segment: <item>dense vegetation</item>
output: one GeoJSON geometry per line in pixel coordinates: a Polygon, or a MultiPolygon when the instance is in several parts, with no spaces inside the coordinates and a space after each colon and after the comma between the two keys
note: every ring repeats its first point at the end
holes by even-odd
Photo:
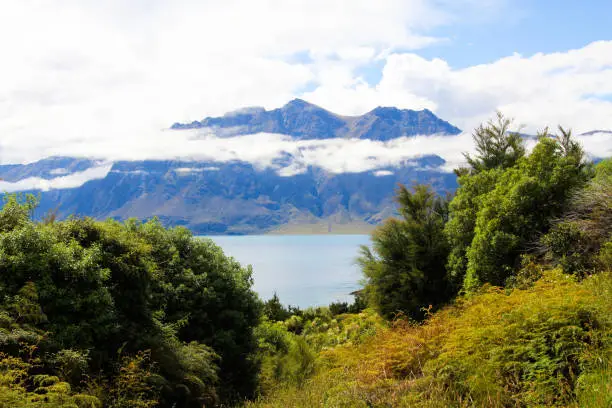
{"type": "Polygon", "coordinates": [[[112,407],[153,406],[157,400],[163,406],[198,406],[252,395],[256,385],[256,341],[252,333],[259,320],[260,302],[251,288],[251,272],[225,256],[210,240],[195,240],[185,228],[165,229],[157,222],[97,222],[90,219],[72,219],[61,222],[34,223],[29,219],[36,202],[31,196],[25,201],[8,195],[0,216],[0,347],[4,372],[0,386],[13,389],[11,394],[0,392],[0,401],[7,406],[36,405],[37,395],[70,401],[82,407],[81,396],[71,397],[73,393],[87,394],[92,397],[82,400],[112,407]]]}
{"type": "MultiPolygon", "coordinates": [[[[612,406],[612,159],[594,166],[585,159],[582,149],[567,130],[560,128],[557,136],[544,131],[529,154],[520,135],[510,131],[511,121],[498,114],[497,119],[477,128],[474,135],[477,151],[475,156],[466,156],[468,167],[456,169],[460,187],[452,197],[439,197],[428,186],[400,187],[397,195],[400,217],[388,220],[372,234],[372,249],[362,248],[361,263],[365,281],[363,295],[370,308],[359,314],[338,315],[334,321],[351,321],[353,331],[363,326],[365,335],[349,341],[333,325],[323,333],[303,332],[293,343],[304,342],[317,357],[294,358],[291,365],[309,360],[310,379],[295,382],[280,375],[253,406],[272,407],[520,407],[543,406],[598,407],[612,406]],[[374,310],[384,318],[372,326],[370,314],[374,310]]],[[[293,317],[284,316],[283,333],[291,331],[293,317]]]]}
{"type": "Polygon", "coordinates": [[[511,122],[501,115],[475,130],[476,155],[466,157],[469,166],[456,170],[460,186],[453,196],[440,197],[429,186],[400,187],[398,193],[399,217],[388,220],[372,234],[372,249],[363,248],[359,259],[364,275],[364,289],[357,294],[355,304],[340,303],[303,310],[283,305],[277,295],[263,303],[252,290],[251,271],[225,255],[211,241],[196,239],[184,228],[164,229],[157,221],[99,222],[89,219],[30,221],[36,198],[7,195],[0,213],[0,407],[174,407],[228,406],[305,407],[520,407],[541,406],[600,407],[612,405],[612,160],[590,164],[568,130],[559,129],[559,136],[543,132],[529,154],[520,135],[510,132],[511,122]]]}

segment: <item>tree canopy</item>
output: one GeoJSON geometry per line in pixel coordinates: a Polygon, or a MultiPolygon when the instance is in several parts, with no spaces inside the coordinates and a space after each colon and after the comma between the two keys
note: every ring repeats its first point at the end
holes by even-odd
{"type": "MultiPolygon", "coordinates": [[[[166,406],[199,406],[203,403],[250,396],[255,389],[257,370],[253,329],[259,321],[261,304],[252,287],[251,271],[225,255],[212,241],[194,238],[185,228],[166,229],[156,220],[143,223],[133,220],[122,223],[110,220],[101,222],[86,218],[73,218],[62,222],[33,223],[28,216],[36,202],[32,197],[22,200],[15,196],[8,196],[0,214],[0,300],[12,323],[22,328],[26,325],[43,369],[52,372],[57,370],[57,356],[75,353],[81,357],[82,366],[71,385],[78,388],[85,376],[100,376],[101,381],[115,377],[125,357],[135,358],[142,352],[149,352],[147,360],[156,380],[146,386],[166,406]]],[[[16,355],[24,337],[15,327],[2,331],[14,346],[1,348],[16,355]]]]}
{"type": "Polygon", "coordinates": [[[438,196],[428,186],[418,185],[411,190],[401,185],[397,197],[401,219],[391,218],[374,231],[371,238],[373,251],[364,246],[359,260],[366,280],[365,292],[368,300],[384,317],[392,317],[398,313],[403,313],[413,318],[420,319],[426,314],[423,309],[439,305],[448,300],[450,294],[446,276],[445,264],[448,252],[448,246],[443,231],[445,223],[448,218],[448,199],[438,196]]]}

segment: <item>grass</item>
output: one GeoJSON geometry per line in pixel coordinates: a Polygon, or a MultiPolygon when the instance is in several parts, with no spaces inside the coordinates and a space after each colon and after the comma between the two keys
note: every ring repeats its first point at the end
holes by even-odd
{"type": "Polygon", "coordinates": [[[459,300],[454,304],[432,315],[424,324],[418,326],[401,319],[359,344],[347,344],[320,351],[316,370],[314,375],[301,384],[277,388],[273,393],[247,405],[251,407],[541,407],[555,406],[576,407],[599,407],[612,406],[611,364],[612,342],[612,273],[602,273],[579,282],[557,270],[548,272],[530,288],[507,291],[492,287],[485,288],[477,295],[459,300]]]}

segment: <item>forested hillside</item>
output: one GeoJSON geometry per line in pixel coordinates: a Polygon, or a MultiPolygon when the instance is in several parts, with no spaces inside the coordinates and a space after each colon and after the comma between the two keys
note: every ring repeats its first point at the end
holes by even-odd
{"type": "Polygon", "coordinates": [[[157,221],[98,222],[85,217],[58,221],[51,212],[39,223],[30,218],[37,204],[36,197],[7,195],[0,213],[0,407],[186,407],[219,406],[282,407],[526,407],[538,406],[603,407],[612,404],[612,160],[591,164],[569,131],[543,132],[529,153],[519,135],[510,131],[512,123],[501,115],[474,131],[477,154],[466,157],[468,166],[456,170],[459,187],[453,196],[441,196],[424,184],[398,188],[399,217],[389,219],[372,233],[372,249],[363,248],[359,260],[364,276],[364,287],[353,304],[336,303],[324,308],[302,310],[284,306],[278,297],[262,302],[252,290],[251,270],[228,257],[210,241],[197,239],[185,228],[166,229],[157,221]]]}

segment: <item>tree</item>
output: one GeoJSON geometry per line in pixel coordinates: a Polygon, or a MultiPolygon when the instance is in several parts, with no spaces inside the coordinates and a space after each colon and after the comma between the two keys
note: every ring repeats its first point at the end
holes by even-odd
{"type": "Polygon", "coordinates": [[[503,169],[514,166],[519,159],[525,155],[525,148],[520,134],[509,130],[513,120],[505,117],[501,112],[497,112],[496,120],[489,120],[486,126],[481,124],[475,131],[473,135],[476,150],[478,154],[475,157],[468,154],[464,154],[468,163],[471,167],[470,171],[473,173],[499,168],[503,169]]]}
{"type": "MultiPolygon", "coordinates": [[[[164,229],[156,219],[146,223],[130,220],[123,223],[111,220],[103,222],[77,218],[51,223],[34,223],[29,218],[33,201],[24,201],[10,195],[0,213],[0,316],[8,310],[21,328],[17,333],[50,333],[37,342],[43,361],[39,371],[53,373],[68,372],[59,366],[69,356],[84,356],[83,375],[102,377],[101,381],[108,382],[119,375],[119,368],[125,357],[133,358],[146,351],[150,352],[151,364],[157,369],[154,377],[162,406],[200,406],[218,402],[217,395],[225,400],[249,396],[255,389],[257,362],[254,356],[256,348],[253,329],[259,322],[261,303],[252,288],[252,272],[224,254],[212,241],[195,239],[185,228],[164,229]]],[[[0,353],[13,350],[15,341],[0,346],[0,353]]],[[[81,386],[78,376],[69,375],[73,387],[81,386]]]]}
{"type": "Polygon", "coordinates": [[[530,155],[519,159],[515,165],[504,170],[497,178],[492,190],[480,196],[477,201],[474,235],[466,254],[467,270],[463,286],[464,290],[471,291],[486,282],[496,285],[504,285],[507,278],[514,274],[520,264],[520,255],[531,250],[541,234],[546,233],[550,228],[553,220],[562,214],[570,198],[575,191],[585,185],[591,175],[590,166],[585,162],[583,152],[579,144],[571,138],[571,132],[560,128],[561,136],[551,138],[546,131],[540,134],[538,143],[530,155]]]}
{"type": "Polygon", "coordinates": [[[482,124],[474,131],[473,138],[477,154],[473,156],[464,154],[470,167],[460,168],[455,170],[458,180],[459,187],[449,205],[450,213],[449,221],[445,227],[445,233],[450,244],[450,250],[447,266],[449,279],[455,293],[461,289],[467,269],[467,251],[474,238],[477,214],[483,198],[494,189],[499,178],[505,170],[515,165],[525,154],[525,149],[523,141],[519,133],[511,131],[512,121],[498,112],[495,120],[489,120],[486,125],[482,124]]]}
{"type": "Polygon", "coordinates": [[[369,303],[375,307],[383,317],[391,318],[398,313],[403,313],[415,319],[421,319],[426,315],[422,309],[443,304],[449,297],[449,287],[446,277],[445,264],[448,253],[448,245],[443,232],[444,225],[448,217],[448,199],[437,196],[427,185],[416,185],[411,192],[401,185],[397,197],[401,219],[390,219],[372,233],[373,252],[366,246],[362,247],[359,262],[366,279],[365,292],[369,303]]]}
{"type": "Polygon", "coordinates": [[[271,321],[283,321],[287,319],[291,316],[291,312],[286,308],[282,304],[276,292],[275,292],[272,298],[263,303],[263,315],[267,317],[271,321]]]}

